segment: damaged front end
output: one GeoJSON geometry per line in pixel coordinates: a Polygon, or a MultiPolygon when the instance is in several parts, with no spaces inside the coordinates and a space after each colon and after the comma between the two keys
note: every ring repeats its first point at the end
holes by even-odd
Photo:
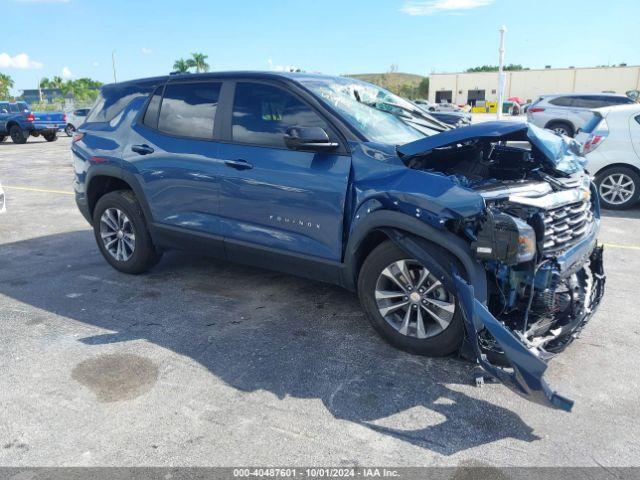
{"type": "MultiPolygon", "coordinates": [[[[481,369],[520,395],[542,405],[569,411],[574,402],[552,391],[543,378],[548,360],[571,343],[594,313],[603,295],[605,281],[601,247],[596,246],[599,227],[599,207],[596,193],[582,167],[584,160],[573,141],[530,126],[497,124],[459,129],[401,147],[399,153],[407,165],[413,168],[446,175],[456,183],[478,193],[484,200],[485,208],[480,214],[446,222],[446,228],[469,242],[471,250],[486,273],[488,289],[486,302],[477,300],[473,287],[456,268],[440,274],[456,293],[465,323],[468,346],[481,369]],[[527,142],[530,148],[520,145],[506,142],[527,142]]],[[[425,248],[401,235],[393,235],[394,241],[429,268],[435,267],[425,248]]]]}

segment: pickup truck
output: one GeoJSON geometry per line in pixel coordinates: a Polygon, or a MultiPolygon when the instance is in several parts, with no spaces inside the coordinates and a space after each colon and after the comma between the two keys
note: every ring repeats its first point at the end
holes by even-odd
{"type": "Polygon", "coordinates": [[[66,128],[66,115],[61,112],[31,112],[26,102],[14,102],[0,101],[0,142],[4,141],[9,135],[15,144],[25,144],[29,136],[37,137],[41,135],[49,142],[57,140],[57,132],[66,128]]]}

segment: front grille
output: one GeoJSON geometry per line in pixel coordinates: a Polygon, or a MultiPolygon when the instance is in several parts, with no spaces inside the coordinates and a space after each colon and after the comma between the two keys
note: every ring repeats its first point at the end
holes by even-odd
{"type": "Polygon", "coordinates": [[[591,210],[591,201],[585,200],[546,211],[544,215],[544,222],[545,230],[543,242],[543,247],[544,251],[554,251],[566,249],[577,243],[589,233],[593,219],[593,214],[591,210]]]}

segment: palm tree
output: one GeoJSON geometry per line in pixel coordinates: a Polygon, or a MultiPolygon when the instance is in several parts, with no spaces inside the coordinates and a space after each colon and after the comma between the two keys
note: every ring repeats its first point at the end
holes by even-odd
{"type": "Polygon", "coordinates": [[[208,55],[200,53],[194,52],[191,57],[188,61],[191,66],[196,68],[196,72],[200,73],[201,72],[207,72],[210,67],[206,62],[208,55]]]}
{"type": "Polygon", "coordinates": [[[8,98],[10,89],[14,87],[14,82],[12,78],[8,75],[0,73],[0,98],[8,98]]]}
{"type": "Polygon", "coordinates": [[[40,81],[39,88],[45,89],[51,87],[51,82],[47,77],[43,77],[40,81]]]}
{"type": "Polygon", "coordinates": [[[187,73],[191,65],[189,60],[187,60],[180,58],[174,62],[173,69],[175,71],[182,73],[187,73]]]}

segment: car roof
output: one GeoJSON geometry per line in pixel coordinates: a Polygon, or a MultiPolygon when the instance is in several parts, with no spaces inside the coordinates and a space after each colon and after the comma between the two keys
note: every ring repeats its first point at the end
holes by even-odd
{"type": "Polygon", "coordinates": [[[566,97],[587,96],[604,96],[622,98],[630,98],[623,94],[610,93],[604,92],[584,92],[580,93],[572,92],[574,93],[555,94],[541,95],[542,98],[546,99],[558,97],[566,97]]]}
{"type": "Polygon", "coordinates": [[[636,103],[632,104],[617,105],[592,109],[597,112],[604,116],[608,116],[612,114],[631,115],[636,113],[640,113],[640,103],[636,103]]]}
{"type": "Polygon", "coordinates": [[[249,77],[256,79],[286,79],[295,81],[299,81],[315,79],[333,79],[337,78],[348,79],[355,81],[361,81],[348,77],[342,77],[322,74],[318,73],[296,72],[258,71],[222,71],[218,72],[194,73],[179,73],[161,76],[135,79],[122,82],[107,84],[102,87],[106,88],[125,87],[130,85],[143,84],[157,84],[181,80],[198,80],[249,77]]]}

